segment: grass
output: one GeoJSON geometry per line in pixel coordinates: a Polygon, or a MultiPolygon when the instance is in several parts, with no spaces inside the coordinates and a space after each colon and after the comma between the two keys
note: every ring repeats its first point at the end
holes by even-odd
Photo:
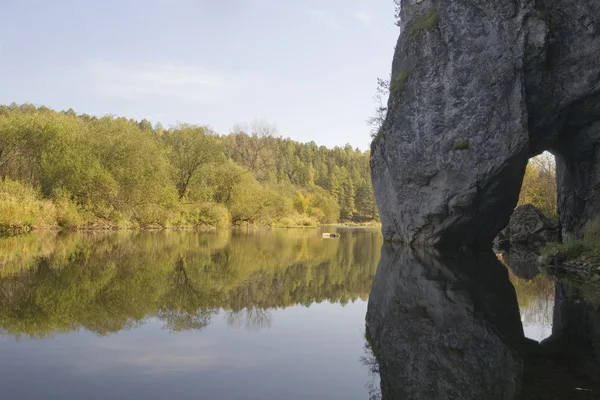
{"type": "Polygon", "coordinates": [[[18,182],[7,179],[0,182],[0,231],[7,233],[18,233],[29,230],[35,226],[50,226],[55,225],[55,217],[56,213],[55,206],[49,201],[41,199],[38,193],[35,189],[27,187],[18,182]]]}
{"type": "Polygon", "coordinates": [[[371,150],[371,154],[374,154],[377,145],[382,138],[383,136],[383,127],[378,130],[377,134],[373,137],[370,148],[371,150]]]}
{"type": "Polygon", "coordinates": [[[411,36],[415,37],[419,34],[424,31],[431,32],[435,30],[439,25],[439,17],[438,12],[436,7],[431,7],[422,14],[416,18],[410,29],[411,36]]]}
{"type": "Polygon", "coordinates": [[[542,255],[550,258],[559,263],[561,262],[583,258],[593,263],[600,263],[600,219],[596,219],[588,224],[584,229],[581,237],[568,240],[563,243],[551,243],[545,246],[542,250],[542,255]]]}
{"type": "Polygon", "coordinates": [[[410,70],[402,71],[397,74],[392,80],[390,84],[390,93],[394,95],[400,95],[403,93],[406,82],[411,75],[413,71],[411,68],[410,70]]]}

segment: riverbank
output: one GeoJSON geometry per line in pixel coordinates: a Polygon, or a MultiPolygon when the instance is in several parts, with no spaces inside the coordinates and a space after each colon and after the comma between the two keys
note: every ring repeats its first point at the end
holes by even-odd
{"type": "Polygon", "coordinates": [[[562,243],[551,243],[546,245],[542,250],[542,254],[539,258],[539,263],[548,268],[558,268],[589,276],[596,275],[600,278],[600,220],[596,220],[589,223],[582,233],[581,237],[577,238],[572,238],[562,243]]]}
{"type": "Polygon", "coordinates": [[[125,225],[103,224],[98,223],[79,226],[61,226],[57,224],[37,226],[38,225],[0,225],[0,236],[14,236],[36,232],[102,232],[125,231],[180,231],[203,232],[212,232],[218,229],[241,230],[282,229],[317,229],[322,227],[341,228],[376,228],[381,226],[380,223],[375,221],[362,223],[342,222],[335,224],[317,224],[305,225],[293,224],[288,221],[284,223],[278,222],[268,225],[257,225],[253,224],[243,225],[215,226],[217,225],[185,225],[179,226],[157,225],[142,225],[131,223],[125,225]]]}

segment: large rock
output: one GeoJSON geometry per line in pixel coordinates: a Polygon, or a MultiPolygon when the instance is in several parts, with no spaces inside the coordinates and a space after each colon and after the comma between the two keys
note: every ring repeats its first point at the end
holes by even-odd
{"type": "Polygon", "coordinates": [[[559,239],[555,226],[539,209],[529,203],[516,208],[511,217],[508,225],[499,235],[500,238],[512,246],[527,246],[537,248],[549,242],[557,242],[559,239]]]}
{"type": "Polygon", "coordinates": [[[383,128],[373,142],[371,163],[373,183],[385,238],[415,244],[458,247],[488,245],[506,225],[515,206],[528,158],[550,149],[557,155],[560,215],[564,236],[579,232],[586,221],[600,214],[600,145],[600,62],[600,3],[596,0],[547,0],[535,2],[528,0],[443,0],[401,0],[401,32],[393,62],[388,114],[383,128]]]}

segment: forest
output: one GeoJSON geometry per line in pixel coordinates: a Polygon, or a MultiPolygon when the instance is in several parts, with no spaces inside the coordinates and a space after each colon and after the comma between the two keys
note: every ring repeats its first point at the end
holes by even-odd
{"type": "Polygon", "coordinates": [[[247,127],[238,127],[226,135],[219,135],[206,126],[182,124],[167,128],[149,122],[111,116],[95,117],[69,110],[60,112],[27,104],[0,106],[0,230],[5,232],[24,231],[36,228],[95,229],[130,228],[204,227],[243,225],[295,227],[341,222],[364,223],[377,221],[378,215],[370,179],[369,153],[347,146],[330,149],[312,142],[304,144],[279,136],[275,126],[257,120],[247,127]]]}

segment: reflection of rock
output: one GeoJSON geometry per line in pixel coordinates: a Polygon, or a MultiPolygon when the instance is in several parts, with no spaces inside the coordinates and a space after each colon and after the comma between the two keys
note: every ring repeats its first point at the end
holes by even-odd
{"type": "MultiPolygon", "coordinates": [[[[570,358],[574,366],[586,364],[593,360],[600,364],[600,312],[598,308],[598,304],[594,305],[589,304],[592,299],[586,298],[586,293],[579,287],[573,285],[567,286],[562,283],[557,283],[556,288],[552,335],[542,344],[549,346],[554,343],[561,343],[562,352],[570,358]]],[[[596,292],[600,287],[596,285],[590,290],[596,292]]]]}
{"type": "Polygon", "coordinates": [[[600,312],[582,296],[581,287],[571,284],[556,283],[552,335],[543,341],[539,348],[526,356],[526,361],[524,381],[530,383],[523,386],[522,398],[557,399],[600,399],[600,312]]]}
{"type": "Polygon", "coordinates": [[[522,370],[522,361],[510,344],[522,342],[524,337],[515,292],[509,281],[506,269],[490,251],[476,260],[453,259],[447,262],[427,254],[416,254],[410,250],[396,249],[387,244],[382,250],[382,255],[369,300],[367,316],[367,334],[380,368],[383,399],[513,399],[519,389],[522,370]]]}
{"type": "Polygon", "coordinates": [[[540,254],[533,248],[516,245],[518,246],[512,246],[509,251],[504,252],[502,255],[502,260],[511,270],[519,278],[527,280],[533,280],[540,272],[537,261],[540,254]]]}
{"type": "Polygon", "coordinates": [[[546,243],[559,241],[558,235],[554,225],[545,216],[541,211],[531,204],[526,204],[516,208],[511,217],[508,226],[500,233],[496,239],[496,243],[501,247],[512,246],[526,246],[539,247],[546,243]]]}

